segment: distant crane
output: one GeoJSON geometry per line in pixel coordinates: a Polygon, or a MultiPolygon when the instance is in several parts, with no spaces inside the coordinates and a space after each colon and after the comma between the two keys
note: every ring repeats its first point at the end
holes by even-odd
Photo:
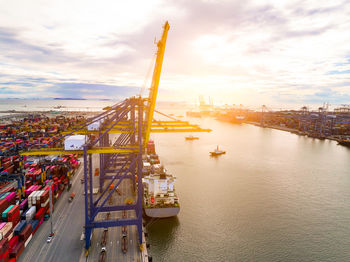
{"type": "Polygon", "coordinates": [[[267,109],[266,105],[262,105],[261,114],[261,127],[264,127],[265,126],[264,119],[264,114],[267,110],[267,109]]]}

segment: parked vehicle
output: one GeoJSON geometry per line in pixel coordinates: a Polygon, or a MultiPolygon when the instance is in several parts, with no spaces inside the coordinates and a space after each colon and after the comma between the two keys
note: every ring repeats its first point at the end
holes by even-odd
{"type": "Polygon", "coordinates": [[[75,196],[75,195],[74,191],[70,196],[68,200],[68,202],[72,202],[75,196]]]}

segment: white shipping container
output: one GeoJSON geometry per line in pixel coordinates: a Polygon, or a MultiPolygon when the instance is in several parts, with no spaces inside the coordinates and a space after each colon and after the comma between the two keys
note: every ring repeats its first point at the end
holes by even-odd
{"type": "Polygon", "coordinates": [[[37,192],[38,191],[33,191],[31,195],[30,196],[30,200],[28,200],[32,205],[34,200],[35,200],[35,196],[37,192]]]}
{"type": "Polygon", "coordinates": [[[8,237],[7,239],[11,239],[13,236],[13,231],[8,237]]]}
{"type": "Polygon", "coordinates": [[[26,216],[26,221],[28,222],[33,219],[34,216],[36,212],[36,208],[37,207],[33,206],[27,211],[26,216]]]}
{"type": "Polygon", "coordinates": [[[31,201],[32,205],[35,205],[36,201],[36,196],[38,192],[39,191],[35,191],[32,193],[34,193],[31,198],[31,201]]]}
{"type": "Polygon", "coordinates": [[[48,198],[46,202],[41,204],[41,207],[46,207],[48,205],[49,201],[49,200],[48,198]]]}
{"type": "Polygon", "coordinates": [[[174,189],[174,184],[175,183],[171,182],[169,184],[168,183],[169,191],[173,191],[174,189]]]}
{"type": "Polygon", "coordinates": [[[33,191],[28,197],[28,202],[31,202],[32,201],[32,197],[36,191],[33,191]]]}
{"type": "Polygon", "coordinates": [[[40,200],[41,195],[45,192],[43,191],[37,191],[39,192],[36,196],[36,200],[39,204],[40,200]]]}
{"type": "MultiPolygon", "coordinates": [[[[0,230],[0,232],[3,236],[7,236],[6,235],[12,228],[12,222],[7,222],[5,226],[0,230]]],[[[8,239],[10,239],[9,237],[8,239]]]]}
{"type": "Polygon", "coordinates": [[[167,181],[163,181],[159,182],[159,192],[162,193],[167,193],[167,181]]]}
{"type": "Polygon", "coordinates": [[[64,146],[65,150],[81,150],[83,149],[83,145],[86,143],[86,139],[87,140],[85,135],[72,135],[74,136],[69,136],[65,138],[64,146]]]}

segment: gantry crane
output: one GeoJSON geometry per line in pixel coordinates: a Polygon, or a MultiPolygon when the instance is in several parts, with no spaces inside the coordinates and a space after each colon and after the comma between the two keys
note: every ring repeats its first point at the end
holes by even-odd
{"type": "Polygon", "coordinates": [[[78,154],[83,155],[84,165],[85,219],[85,249],[89,250],[92,232],[96,228],[137,225],[140,248],[142,243],[142,208],[143,196],[142,173],[142,155],[145,151],[151,131],[157,133],[184,132],[210,132],[210,129],[203,129],[196,125],[190,124],[186,121],[182,121],[155,110],[156,101],[162,65],[169,26],[167,21],[163,27],[163,33],[161,39],[157,43],[157,49],[156,58],[150,91],[148,98],[143,98],[139,96],[129,98],[115,105],[105,108],[103,112],[81,124],[73,130],[64,132],[62,136],[52,143],[72,135],[81,134],[91,139],[83,145],[82,150],[65,150],[61,148],[47,148],[33,149],[26,152],[21,152],[22,155],[45,155],[78,154]],[[116,190],[124,179],[131,179],[137,197],[134,203],[119,205],[106,205],[113,192],[108,190],[112,184],[116,190]],[[107,212],[123,211],[126,210],[135,210],[134,218],[129,218],[102,220],[98,219],[100,213],[107,212]],[[99,165],[100,169],[99,180],[99,197],[93,197],[93,154],[99,154],[99,165]],[[166,121],[160,121],[154,120],[154,111],[171,119],[166,121]],[[93,123],[101,123],[98,130],[89,130],[88,126],[93,123]],[[118,136],[114,143],[110,144],[110,134],[117,134],[118,136]]]}

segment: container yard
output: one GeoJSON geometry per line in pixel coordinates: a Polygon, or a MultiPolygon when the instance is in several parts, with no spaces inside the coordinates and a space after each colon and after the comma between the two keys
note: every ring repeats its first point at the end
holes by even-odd
{"type": "Polygon", "coordinates": [[[34,157],[20,156],[19,151],[30,148],[37,148],[43,146],[48,147],[55,146],[55,143],[51,143],[60,133],[64,129],[77,122],[76,118],[61,118],[37,117],[25,117],[19,120],[17,118],[12,121],[7,119],[3,121],[0,126],[0,146],[1,150],[0,155],[1,162],[0,173],[1,184],[0,193],[0,210],[2,223],[0,224],[1,252],[1,261],[14,261],[19,260],[25,249],[30,247],[30,242],[36,239],[36,233],[45,221],[49,220],[51,215],[49,196],[51,189],[52,197],[52,202],[51,211],[55,210],[56,204],[64,193],[70,189],[71,181],[80,165],[80,161],[77,155],[72,154],[53,157],[34,157]]]}
{"type": "MultiPolygon", "coordinates": [[[[84,186],[81,182],[82,178],[81,155],[77,154],[36,156],[20,156],[20,150],[30,150],[42,148],[48,150],[73,144],[78,146],[67,150],[77,150],[81,135],[74,139],[66,139],[65,143],[56,140],[62,133],[85,119],[81,117],[75,118],[56,117],[51,119],[45,116],[40,117],[9,120],[1,124],[1,166],[0,213],[2,221],[0,225],[0,233],[1,261],[62,261],[62,254],[59,254],[61,249],[70,250],[73,246],[74,249],[64,255],[67,261],[74,261],[80,259],[86,262],[86,255],[82,244],[84,239],[82,210],[79,206],[83,205],[84,186]],[[51,215],[50,209],[54,214],[54,234],[51,235],[50,221],[51,215]],[[75,231],[74,239],[70,242],[66,236],[75,231]],[[50,187],[52,195],[52,206],[50,206],[50,187]],[[55,246],[59,249],[51,249],[45,245],[55,246]],[[70,220],[71,216],[79,219],[70,220]]],[[[124,227],[122,232],[120,228],[111,228],[108,241],[114,245],[107,245],[101,254],[101,245],[91,246],[88,261],[101,261],[118,260],[137,257],[142,261],[148,261],[147,247],[144,243],[144,249],[140,250],[137,227],[124,227]],[[113,250],[120,245],[119,253],[113,250]],[[113,241],[114,236],[118,237],[113,241]]],[[[116,203],[122,204],[129,199],[134,199],[132,184],[128,181],[124,181],[117,190],[113,189],[109,204],[116,203]]],[[[134,218],[136,214],[129,210],[119,214],[112,214],[111,218],[134,218]]],[[[107,229],[96,229],[91,241],[98,241],[107,229]]],[[[94,167],[99,170],[99,158],[95,155],[92,159],[94,167]]],[[[145,237],[142,232],[143,241],[145,244],[145,237]]],[[[98,218],[103,217],[101,213],[98,218]]]]}

